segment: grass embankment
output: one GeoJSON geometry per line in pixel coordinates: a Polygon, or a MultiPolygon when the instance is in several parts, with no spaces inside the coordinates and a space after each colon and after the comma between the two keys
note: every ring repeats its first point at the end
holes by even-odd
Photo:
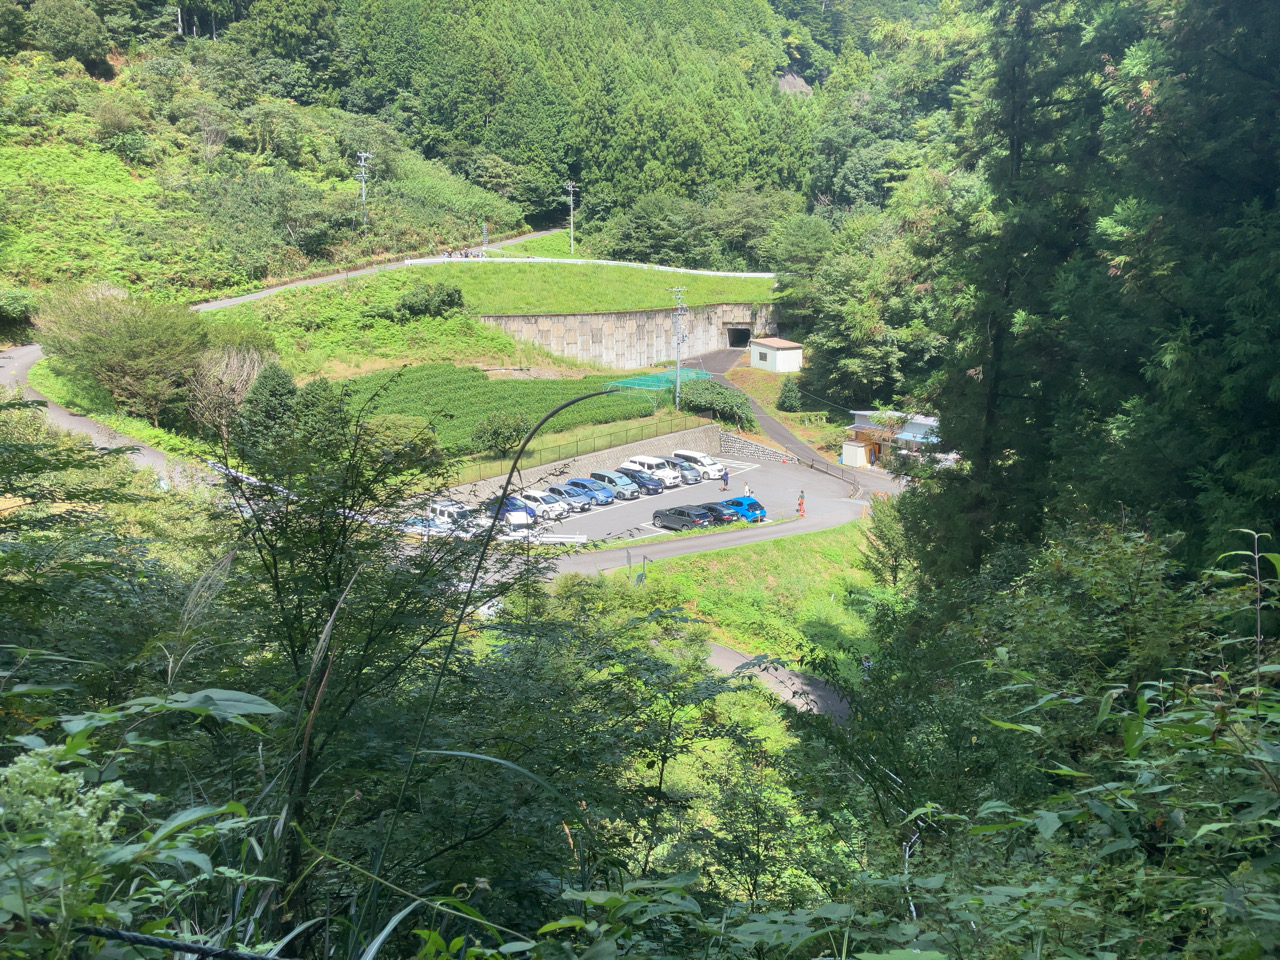
{"type": "MultiPolygon", "coordinates": [[[[679,605],[708,622],[713,640],[748,654],[764,653],[792,659],[814,650],[839,651],[854,659],[864,651],[864,623],[855,609],[867,594],[868,578],[853,566],[862,536],[860,524],[851,523],[832,529],[648,563],[646,583],[632,588],[660,609],[679,605]]],[[[613,575],[625,580],[625,572],[613,575]]]]}
{"type": "Polygon", "coordinates": [[[254,321],[272,332],[284,365],[301,375],[363,372],[401,362],[445,361],[493,366],[529,366],[572,367],[576,365],[534,345],[517,341],[498,328],[470,318],[424,319],[403,323],[371,315],[381,308],[393,308],[408,289],[424,284],[452,284],[461,289],[468,309],[480,315],[512,315],[607,312],[671,307],[673,301],[670,286],[684,285],[686,302],[692,305],[726,302],[767,302],[773,297],[771,279],[679,275],[630,267],[533,263],[491,263],[475,260],[390,270],[370,276],[283,291],[261,300],[213,311],[217,319],[254,321]]]}
{"type": "MultiPolygon", "coordinates": [[[[798,438],[812,448],[817,455],[833,463],[837,460],[845,434],[843,428],[845,424],[832,422],[832,411],[819,409],[794,412],[779,411],[777,407],[778,396],[787,375],[750,367],[745,359],[725,374],[731,382],[763,407],[768,414],[782,423],[798,438]]],[[[817,404],[813,398],[805,397],[806,404],[817,404]]]]}
{"type": "Polygon", "coordinates": [[[500,247],[489,248],[489,256],[507,258],[530,257],[567,258],[574,257],[586,259],[593,258],[590,249],[584,245],[580,233],[575,236],[574,250],[570,251],[569,231],[565,229],[533,237],[500,247]]]}

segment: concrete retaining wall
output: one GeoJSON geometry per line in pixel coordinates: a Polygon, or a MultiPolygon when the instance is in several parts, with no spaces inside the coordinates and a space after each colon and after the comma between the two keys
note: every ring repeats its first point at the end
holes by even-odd
{"type": "MultiPolygon", "coordinates": [[[[675,359],[673,309],[609,313],[515,316],[486,316],[481,319],[500,327],[514,337],[533,342],[558,355],[617,369],[636,369],[675,359]]],[[[688,357],[728,347],[730,329],[746,330],[751,337],[777,334],[772,304],[730,303],[689,307],[683,324],[688,340],[682,348],[682,355],[688,357]]]]}
{"type": "MultiPolygon", "coordinates": [[[[686,449],[714,454],[720,449],[721,429],[714,423],[692,429],[664,435],[567,460],[563,460],[524,470],[513,481],[517,489],[528,487],[538,488],[560,480],[589,475],[591,471],[615,468],[624,461],[638,455],[656,455],[667,456],[676,449],[686,449]]],[[[478,502],[493,496],[500,491],[506,477],[502,476],[469,483],[454,488],[452,494],[465,502],[478,502]]]]}

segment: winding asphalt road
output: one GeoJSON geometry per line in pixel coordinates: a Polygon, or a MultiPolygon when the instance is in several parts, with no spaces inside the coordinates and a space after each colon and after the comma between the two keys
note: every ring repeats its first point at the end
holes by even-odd
{"type": "Polygon", "coordinates": [[[118,433],[106,426],[84,415],[75,413],[49,400],[37,391],[26,386],[29,370],[43,355],[39,345],[33,343],[0,350],[0,384],[12,389],[25,387],[25,397],[46,402],[45,414],[51,422],[60,427],[88,435],[96,447],[130,446],[134,448],[130,455],[136,466],[154,469],[161,477],[172,473],[167,455],[161,451],[118,433]]]}

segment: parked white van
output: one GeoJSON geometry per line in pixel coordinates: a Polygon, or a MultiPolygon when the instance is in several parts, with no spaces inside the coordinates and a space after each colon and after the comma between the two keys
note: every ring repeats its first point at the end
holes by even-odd
{"type": "Polygon", "coordinates": [[[682,479],[679,472],[668,465],[664,458],[652,456],[638,455],[621,464],[621,468],[628,468],[647,472],[662,482],[664,487],[670,488],[680,486],[682,479]]]}
{"type": "Polygon", "coordinates": [[[461,527],[476,517],[473,511],[458,501],[449,499],[433,500],[428,507],[428,516],[454,529],[461,527]]]}
{"type": "Polygon", "coordinates": [[[677,450],[672,453],[674,458],[688,463],[696,467],[704,479],[711,479],[720,477],[724,469],[723,465],[707,454],[695,451],[683,450],[677,450]]]}

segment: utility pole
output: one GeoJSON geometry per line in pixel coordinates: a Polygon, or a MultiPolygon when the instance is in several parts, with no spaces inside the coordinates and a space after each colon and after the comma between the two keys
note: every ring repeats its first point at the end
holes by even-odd
{"type": "Polygon", "coordinates": [[[675,332],[675,351],[676,357],[675,374],[675,411],[678,415],[680,408],[681,372],[681,354],[682,346],[687,338],[684,332],[683,321],[686,310],[683,298],[684,287],[669,288],[675,294],[676,306],[673,312],[673,317],[675,332]]]}
{"type": "Polygon", "coordinates": [[[367,235],[367,195],[366,188],[368,176],[367,169],[367,162],[373,158],[373,154],[361,151],[357,153],[358,159],[359,173],[355,176],[361,187],[362,219],[363,230],[367,235]]]}
{"type": "Polygon", "coordinates": [[[574,196],[577,186],[576,181],[568,180],[565,185],[568,194],[568,198],[570,217],[570,230],[571,256],[575,252],[574,229],[574,196]]]}

